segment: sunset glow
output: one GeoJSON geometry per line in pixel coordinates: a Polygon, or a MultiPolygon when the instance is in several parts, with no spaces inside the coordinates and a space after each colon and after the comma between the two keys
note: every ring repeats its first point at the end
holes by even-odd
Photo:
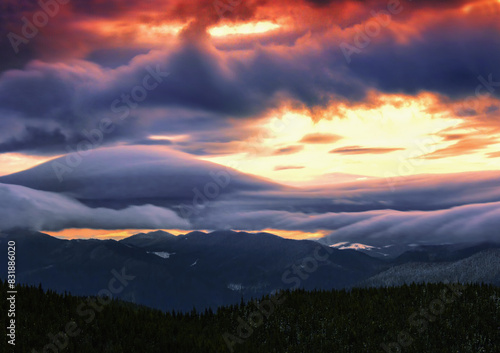
{"type": "Polygon", "coordinates": [[[447,141],[441,134],[466,134],[478,132],[473,127],[467,127],[466,119],[454,117],[445,107],[429,109],[438,103],[432,96],[424,95],[415,98],[400,96],[379,96],[380,105],[376,107],[349,107],[341,104],[330,111],[322,112],[323,119],[317,121],[308,113],[279,112],[277,116],[269,116],[262,128],[266,133],[251,138],[241,143],[241,154],[207,158],[210,161],[230,166],[237,164],[238,169],[248,173],[258,170],[262,176],[290,183],[317,178],[322,174],[338,172],[378,177],[385,177],[388,173],[409,175],[414,174],[461,172],[482,170],[484,164],[490,162],[487,153],[498,149],[499,145],[492,145],[471,154],[469,159],[461,156],[460,163],[454,163],[452,159],[445,163],[440,159],[425,159],[426,155],[453,145],[453,141],[447,141]],[[305,143],[300,141],[305,137],[312,134],[331,134],[343,137],[333,143],[305,143]],[[366,149],[366,153],[342,153],[342,146],[361,146],[366,149]],[[291,153],[273,154],[273,152],[288,146],[301,146],[291,153]],[[280,165],[297,166],[303,167],[294,171],[286,170],[276,172],[275,167],[280,165]],[[377,153],[377,148],[385,148],[384,153],[377,153]],[[410,168],[402,168],[402,165],[410,165],[410,168]],[[335,153],[336,147],[339,153],[335,153]]]}
{"type": "Polygon", "coordinates": [[[215,27],[210,29],[209,32],[212,36],[219,37],[217,36],[240,35],[247,35],[264,33],[276,29],[280,27],[278,24],[270,22],[251,22],[253,23],[248,23],[236,25],[224,25],[215,27]]]}
{"type": "MultiPolygon", "coordinates": [[[[63,239],[87,239],[91,238],[106,239],[110,239],[119,240],[140,233],[146,233],[151,232],[151,229],[119,229],[115,230],[93,229],[83,229],[81,228],[77,229],[69,228],[61,231],[44,231],[44,233],[48,234],[55,237],[63,239]]],[[[161,229],[161,230],[169,233],[175,235],[185,234],[186,232],[181,230],[161,229]]]]}
{"type": "Polygon", "coordinates": [[[500,352],[500,335],[495,330],[500,311],[495,312],[500,275],[500,0],[50,0],[22,1],[4,0],[0,9],[0,180],[0,243],[4,245],[0,286],[6,294],[6,345],[24,352],[177,352],[500,352]]]}
{"type": "MultiPolygon", "coordinates": [[[[253,1],[231,2],[156,0],[146,3],[89,1],[64,4],[32,38],[24,38],[22,16],[32,21],[37,9],[12,7],[1,24],[7,32],[0,53],[0,194],[4,201],[4,227],[28,226],[62,237],[110,237],[118,239],[144,230],[173,229],[176,235],[195,230],[234,229],[251,232],[265,230],[289,238],[340,238],[402,234],[404,225],[441,219],[450,227],[463,219],[456,214],[486,213],[467,224],[473,234],[489,234],[487,227],[491,204],[498,202],[495,184],[500,165],[500,28],[498,19],[500,1],[467,0],[441,1],[253,1]]],[[[444,225],[425,232],[439,237],[444,225]]]]}

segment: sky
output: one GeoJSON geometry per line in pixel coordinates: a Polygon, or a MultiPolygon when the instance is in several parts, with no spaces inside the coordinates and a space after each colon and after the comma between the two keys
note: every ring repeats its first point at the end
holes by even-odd
{"type": "Polygon", "coordinates": [[[119,237],[150,229],[165,229],[177,234],[192,230],[230,229],[271,232],[290,238],[321,238],[328,242],[350,241],[379,242],[445,242],[497,240],[500,210],[500,0],[383,0],[354,1],[346,0],[192,0],[105,1],[84,0],[4,1],[0,3],[0,207],[4,217],[0,231],[18,227],[28,227],[65,237],[119,237]]]}

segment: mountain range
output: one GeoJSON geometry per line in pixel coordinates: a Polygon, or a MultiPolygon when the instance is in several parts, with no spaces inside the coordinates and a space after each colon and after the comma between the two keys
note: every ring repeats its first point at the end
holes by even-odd
{"type": "MultiPolygon", "coordinates": [[[[38,285],[61,292],[67,291],[77,295],[95,295],[110,287],[110,281],[119,274],[128,278],[124,287],[113,297],[164,310],[183,310],[212,308],[258,297],[283,289],[302,288],[307,290],[352,288],[358,286],[376,286],[397,285],[410,282],[437,282],[441,281],[484,282],[500,285],[500,244],[493,243],[428,246],[409,244],[403,254],[398,254],[406,248],[400,245],[377,248],[361,244],[338,248],[324,245],[316,241],[285,239],[269,233],[251,233],[230,231],[194,232],[177,236],[161,231],[137,234],[119,241],[90,239],[62,240],[37,231],[13,230],[0,235],[0,245],[5,249],[9,240],[16,240],[17,282],[38,285]]],[[[0,276],[6,279],[6,268],[1,268],[0,276]]]]}

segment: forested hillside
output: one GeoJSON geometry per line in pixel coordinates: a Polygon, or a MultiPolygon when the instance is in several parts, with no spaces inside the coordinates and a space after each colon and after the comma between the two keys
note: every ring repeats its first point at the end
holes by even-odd
{"type": "MultiPolygon", "coordinates": [[[[78,297],[68,294],[62,295],[35,287],[18,286],[16,316],[16,352],[80,352],[84,353],[139,352],[264,352],[425,352],[500,352],[500,289],[494,286],[470,285],[420,284],[400,287],[308,292],[304,291],[285,292],[234,306],[223,307],[215,312],[166,313],[128,303],[92,297],[78,297]]],[[[7,301],[3,303],[0,315],[7,319],[7,301]]],[[[3,294],[7,291],[6,283],[0,283],[3,294]]]]}

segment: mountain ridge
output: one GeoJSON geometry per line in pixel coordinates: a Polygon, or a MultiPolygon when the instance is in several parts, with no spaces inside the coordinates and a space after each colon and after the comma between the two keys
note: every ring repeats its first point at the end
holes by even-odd
{"type": "MultiPolygon", "coordinates": [[[[41,282],[43,286],[60,292],[68,291],[77,295],[94,295],[106,286],[114,271],[123,271],[135,278],[118,298],[165,310],[189,310],[194,306],[200,309],[238,303],[242,298],[249,299],[284,289],[303,288],[307,290],[352,288],[357,286],[378,285],[377,277],[399,272],[401,276],[391,275],[401,282],[412,273],[405,268],[418,268],[409,256],[406,263],[400,263],[405,257],[382,259],[370,256],[358,250],[347,249],[343,250],[334,249],[312,240],[285,239],[270,233],[252,233],[221,230],[206,233],[197,231],[177,236],[161,231],[135,234],[122,240],[74,239],[70,240],[58,239],[43,233],[17,230],[9,234],[0,234],[0,246],[6,246],[7,240],[16,240],[17,256],[17,278],[20,283],[37,285],[41,282]]],[[[473,254],[467,257],[469,266],[480,263],[481,253],[485,245],[459,249],[467,256],[467,250],[473,254]]],[[[446,262],[428,257],[428,264],[437,266],[446,262]]],[[[454,253],[450,251],[437,251],[437,255],[454,253]]],[[[6,277],[5,269],[0,269],[0,277],[6,277]]],[[[443,272],[437,272],[444,278],[443,272]]]]}

